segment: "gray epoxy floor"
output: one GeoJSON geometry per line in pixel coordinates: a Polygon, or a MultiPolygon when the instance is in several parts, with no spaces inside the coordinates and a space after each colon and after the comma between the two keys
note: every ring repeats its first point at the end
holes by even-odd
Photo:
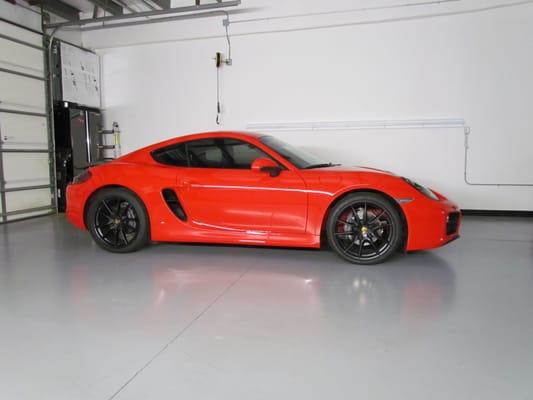
{"type": "Polygon", "coordinates": [[[134,254],[117,255],[98,250],[86,233],[69,226],[61,215],[0,226],[0,398],[5,399],[205,399],[425,399],[532,399],[533,393],[533,219],[469,217],[464,220],[463,237],[445,248],[395,257],[392,261],[376,267],[358,267],[345,263],[329,251],[159,244],[134,254]]]}

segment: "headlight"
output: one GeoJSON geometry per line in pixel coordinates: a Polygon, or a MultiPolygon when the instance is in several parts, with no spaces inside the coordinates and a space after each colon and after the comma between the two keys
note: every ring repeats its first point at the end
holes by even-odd
{"type": "Polygon", "coordinates": [[[407,178],[403,177],[402,179],[410,185],[430,199],[437,201],[439,200],[439,197],[429,189],[428,188],[413,181],[407,178]]]}
{"type": "Polygon", "coordinates": [[[79,174],[73,178],[72,184],[80,184],[87,181],[91,178],[92,175],[90,171],[87,169],[79,174]]]}

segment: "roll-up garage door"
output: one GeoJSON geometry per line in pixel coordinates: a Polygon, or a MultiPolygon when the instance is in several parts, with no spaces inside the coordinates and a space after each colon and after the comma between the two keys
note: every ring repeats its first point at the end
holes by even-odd
{"type": "Polygon", "coordinates": [[[51,171],[53,156],[53,148],[49,135],[46,103],[45,64],[42,34],[0,19],[0,223],[35,216],[48,214],[55,211],[51,171]]]}

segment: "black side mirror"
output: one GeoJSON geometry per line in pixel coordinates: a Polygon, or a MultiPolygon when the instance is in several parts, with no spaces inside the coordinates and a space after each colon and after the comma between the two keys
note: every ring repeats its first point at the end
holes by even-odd
{"type": "Polygon", "coordinates": [[[268,172],[271,177],[275,177],[279,176],[282,170],[281,167],[277,166],[263,166],[265,167],[261,167],[260,170],[262,172],[268,172]]]}

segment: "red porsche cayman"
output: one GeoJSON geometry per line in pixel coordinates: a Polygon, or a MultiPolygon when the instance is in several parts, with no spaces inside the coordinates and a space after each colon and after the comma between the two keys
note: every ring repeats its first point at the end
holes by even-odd
{"type": "Polygon", "coordinates": [[[458,207],[438,192],[388,172],[369,168],[342,166],[325,162],[272,136],[237,132],[212,132],[179,137],[135,151],[106,164],[92,167],[76,177],[67,190],[67,217],[77,228],[88,229],[98,245],[111,252],[131,252],[139,249],[151,241],[214,243],[319,248],[325,240],[343,258],[356,264],[373,264],[383,261],[399,250],[411,251],[438,247],[458,238],[461,215],[458,207]]]}

